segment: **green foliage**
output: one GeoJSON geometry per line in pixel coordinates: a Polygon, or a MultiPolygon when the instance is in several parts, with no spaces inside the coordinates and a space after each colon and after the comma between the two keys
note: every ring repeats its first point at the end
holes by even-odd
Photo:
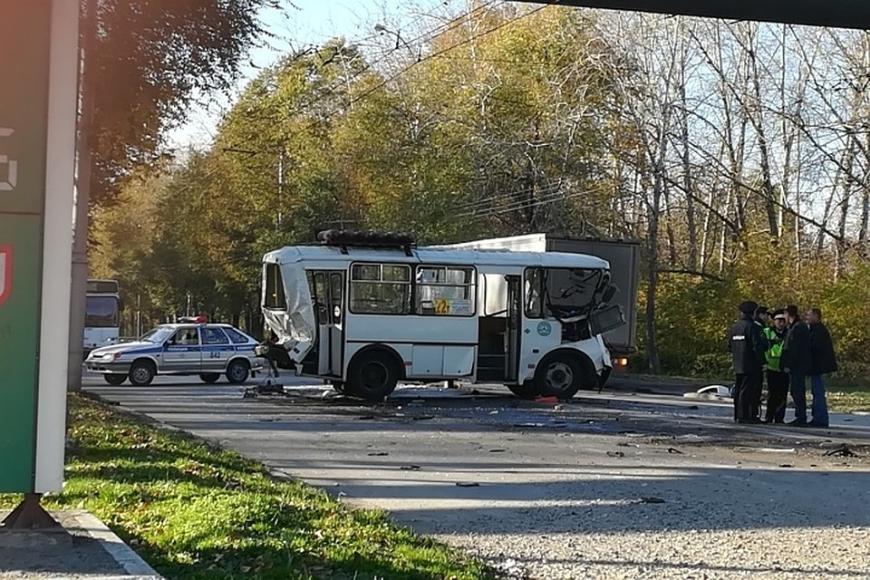
{"type": "MultiPolygon", "coordinates": [[[[276,481],[258,464],[208,445],[185,434],[160,430],[82,398],[70,398],[71,416],[70,441],[65,490],[44,500],[51,509],[87,509],[103,520],[165,577],[181,580],[199,578],[351,578],[468,579],[489,577],[484,567],[453,550],[396,526],[381,512],[349,509],[322,492],[296,481],[276,481]]],[[[16,498],[0,495],[0,504],[12,504],[16,498]]]]}
{"type": "Polygon", "coordinates": [[[83,39],[88,60],[82,84],[86,101],[93,104],[93,115],[88,115],[88,141],[92,154],[92,200],[99,201],[116,192],[119,179],[130,174],[138,166],[153,161],[159,152],[162,131],[182,121],[193,96],[231,87],[243,56],[261,31],[256,12],[271,0],[139,0],[132,2],[113,0],[81,0],[83,19],[83,39]]]}

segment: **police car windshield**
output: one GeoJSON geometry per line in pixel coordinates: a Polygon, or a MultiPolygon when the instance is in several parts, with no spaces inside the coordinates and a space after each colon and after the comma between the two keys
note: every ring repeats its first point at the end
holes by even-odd
{"type": "Polygon", "coordinates": [[[170,327],[161,326],[151,330],[140,338],[140,341],[158,344],[164,342],[176,331],[170,327]]]}

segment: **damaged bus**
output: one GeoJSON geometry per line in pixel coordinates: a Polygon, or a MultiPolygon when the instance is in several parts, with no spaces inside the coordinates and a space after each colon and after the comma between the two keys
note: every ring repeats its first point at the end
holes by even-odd
{"type": "Polygon", "coordinates": [[[374,402],[389,396],[399,381],[427,383],[446,380],[504,384],[517,396],[528,399],[547,394],[568,400],[580,389],[594,389],[606,379],[613,365],[601,334],[626,323],[620,306],[609,303],[618,289],[611,282],[608,261],[592,256],[566,253],[416,247],[412,238],[399,235],[327,231],[319,234],[319,245],[285,247],[264,256],[262,308],[274,342],[268,350],[278,366],[296,371],[298,375],[327,379],[339,391],[374,402]]]}

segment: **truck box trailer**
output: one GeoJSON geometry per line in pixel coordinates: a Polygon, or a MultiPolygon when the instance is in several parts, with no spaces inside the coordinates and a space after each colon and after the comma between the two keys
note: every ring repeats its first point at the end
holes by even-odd
{"type": "MultiPolygon", "coordinates": [[[[607,260],[610,264],[612,280],[620,289],[611,301],[621,307],[625,316],[626,324],[607,332],[604,336],[613,357],[624,359],[636,351],[637,306],[638,280],[640,257],[640,243],[636,241],[592,239],[574,239],[539,233],[501,238],[485,239],[450,245],[449,247],[475,249],[498,249],[518,251],[549,252],[560,252],[592,255],[607,260]]],[[[620,366],[625,366],[626,360],[622,360],[620,366]]]]}

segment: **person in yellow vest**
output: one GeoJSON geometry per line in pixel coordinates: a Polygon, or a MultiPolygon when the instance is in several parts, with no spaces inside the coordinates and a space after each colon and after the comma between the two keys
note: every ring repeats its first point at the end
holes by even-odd
{"type": "Polygon", "coordinates": [[[787,330],[787,323],[785,311],[781,309],[773,312],[773,326],[764,327],[763,332],[768,343],[768,348],[765,354],[765,372],[768,388],[768,396],[766,404],[765,423],[784,423],[789,387],[789,375],[782,370],[780,361],[784,342],[787,330]]]}

